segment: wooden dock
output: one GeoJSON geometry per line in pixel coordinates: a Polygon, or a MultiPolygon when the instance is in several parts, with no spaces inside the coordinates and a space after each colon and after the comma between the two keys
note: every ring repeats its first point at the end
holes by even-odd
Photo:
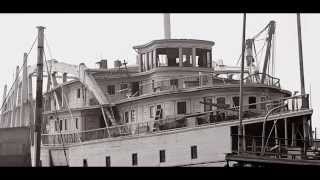
{"type": "Polygon", "coordinates": [[[286,167],[295,166],[314,167],[320,167],[320,160],[312,159],[300,159],[280,158],[276,158],[268,156],[261,156],[249,154],[239,154],[241,155],[231,153],[226,155],[226,160],[227,162],[232,161],[239,162],[237,163],[241,166],[245,166],[245,164],[249,164],[253,166],[272,167],[286,167]]]}

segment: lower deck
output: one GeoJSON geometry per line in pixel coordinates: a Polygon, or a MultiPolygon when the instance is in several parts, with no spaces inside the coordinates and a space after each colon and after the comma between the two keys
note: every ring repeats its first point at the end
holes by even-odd
{"type": "MultiPolygon", "coordinates": [[[[119,136],[113,137],[108,136],[107,130],[102,131],[100,130],[92,131],[90,135],[79,136],[73,135],[73,142],[71,136],[72,135],[48,136],[43,141],[41,156],[43,166],[140,166],[225,166],[225,154],[231,153],[235,150],[234,145],[236,141],[233,137],[234,131],[239,124],[238,120],[227,120],[229,121],[195,123],[195,124],[188,126],[165,129],[154,131],[141,131],[136,134],[124,134],[119,136]]],[[[285,134],[283,126],[286,119],[288,128],[293,122],[295,125],[296,135],[303,130],[301,124],[303,117],[310,117],[312,110],[308,109],[301,110],[279,112],[270,116],[267,120],[267,135],[271,129],[270,125],[277,121],[278,127],[278,135],[282,137],[285,134]]],[[[261,129],[264,117],[244,119],[245,135],[251,136],[256,132],[251,129],[261,129]]],[[[297,142],[291,146],[301,146],[297,142]]],[[[298,141],[300,135],[297,135],[295,141],[298,141]]],[[[253,144],[247,143],[248,147],[253,144]]]]}

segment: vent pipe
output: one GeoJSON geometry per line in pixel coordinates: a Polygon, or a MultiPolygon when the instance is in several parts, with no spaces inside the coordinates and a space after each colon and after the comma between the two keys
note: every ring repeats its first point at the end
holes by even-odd
{"type": "Polygon", "coordinates": [[[167,39],[171,39],[171,34],[170,15],[169,13],[165,13],[164,16],[164,38],[167,39]]]}

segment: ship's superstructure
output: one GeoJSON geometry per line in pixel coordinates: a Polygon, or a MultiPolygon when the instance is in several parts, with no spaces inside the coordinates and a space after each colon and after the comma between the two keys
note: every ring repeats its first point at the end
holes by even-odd
{"type": "MultiPolygon", "coordinates": [[[[237,150],[237,135],[239,103],[239,89],[240,67],[227,66],[213,60],[213,50],[214,42],[194,39],[171,39],[170,22],[165,14],[165,39],[154,40],[148,43],[132,47],[137,53],[135,65],[128,65],[125,61],[115,60],[113,69],[108,67],[110,61],[102,60],[98,62],[100,68],[88,68],[83,64],[73,65],[53,60],[46,61],[47,87],[46,91],[43,95],[43,109],[41,159],[43,166],[168,166],[213,165],[219,162],[224,163],[224,154],[237,150]]],[[[279,79],[267,74],[268,61],[264,66],[261,74],[254,63],[252,51],[252,41],[247,40],[247,65],[244,72],[244,104],[243,111],[244,135],[250,137],[261,136],[262,124],[266,121],[266,134],[270,133],[274,137],[282,137],[286,139],[285,146],[299,147],[299,140],[306,136],[311,140],[311,120],[312,110],[308,107],[301,107],[301,100],[309,97],[304,95],[293,95],[288,91],[281,88],[279,79]],[[276,107],[280,107],[266,118],[267,114],[276,107]]],[[[12,111],[2,111],[1,123],[4,127],[15,122],[11,118],[12,111]]],[[[245,148],[261,148],[261,142],[254,138],[245,143],[245,148]]],[[[22,78],[22,82],[35,73],[35,68],[29,67],[27,75],[22,78]]],[[[32,108],[34,104],[30,103],[28,107],[32,108]]],[[[271,140],[268,144],[277,143],[271,140]]],[[[24,115],[16,115],[23,119],[24,115]]],[[[268,27],[272,30],[272,23],[268,27]]],[[[31,120],[33,113],[29,113],[31,120]]]]}

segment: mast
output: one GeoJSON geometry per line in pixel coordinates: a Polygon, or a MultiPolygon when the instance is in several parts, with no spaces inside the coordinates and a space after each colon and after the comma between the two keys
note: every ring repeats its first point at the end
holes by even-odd
{"type": "Polygon", "coordinates": [[[35,118],[35,138],[36,136],[35,143],[35,164],[36,168],[41,166],[40,161],[40,157],[41,137],[41,132],[42,112],[42,96],[43,76],[43,56],[44,46],[43,48],[44,40],[44,31],[45,27],[39,26],[37,27],[38,31],[38,44],[37,65],[37,76],[36,93],[36,97],[35,118]]]}
{"type": "Polygon", "coordinates": [[[305,89],[304,74],[303,60],[302,43],[301,30],[300,13],[297,13],[297,23],[298,37],[299,53],[299,60],[300,76],[301,91],[301,95],[303,95],[302,106],[302,107],[306,107],[307,105],[305,97],[304,98],[305,93],[305,89]]]}
{"type": "Polygon", "coordinates": [[[243,153],[243,127],[242,120],[243,102],[243,82],[244,62],[245,44],[246,23],[246,13],[244,13],[243,16],[243,27],[242,44],[242,51],[241,68],[240,84],[239,107],[239,120],[238,135],[239,133],[238,140],[238,153],[239,155],[242,151],[243,153]]]}

